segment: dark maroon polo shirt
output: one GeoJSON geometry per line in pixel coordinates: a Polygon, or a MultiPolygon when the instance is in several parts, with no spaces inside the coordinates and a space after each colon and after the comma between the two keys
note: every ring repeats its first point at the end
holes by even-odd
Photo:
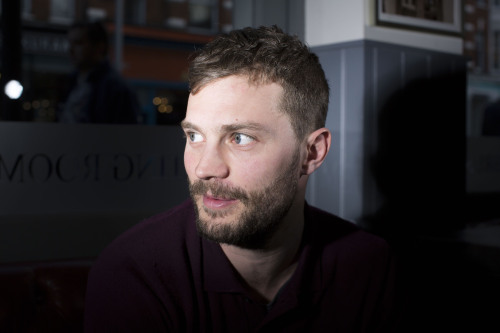
{"type": "Polygon", "coordinates": [[[263,304],[252,299],[232,266],[218,244],[200,238],[196,230],[193,203],[189,200],[172,210],[141,222],[115,240],[100,256],[90,273],[86,299],[85,332],[389,332],[394,308],[394,266],[390,250],[385,241],[361,230],[351,223],[307,205],[305,209],[305,232],[297,269],[271,305],[263,304]]]}

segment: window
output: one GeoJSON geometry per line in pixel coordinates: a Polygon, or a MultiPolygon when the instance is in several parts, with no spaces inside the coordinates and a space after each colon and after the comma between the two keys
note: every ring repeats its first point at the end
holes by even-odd
{"type": "Polygon", "coordinates": [[[124,19],[126,24],[141,25],[146,24],[146,0],[126,0],[124,6],[124,19]]]}
{"type": "Polygon", "coordinates": [[[476,64],[475,71],[479,73],[483,73],[487,70],[486,63],[486,48],[485,37],[482,32],[477,32],[475,35],[475,41],[476,49],[475,47],[476,57],[476,64]]]}
{"type": "Polygon", "coordinates": [[[497,73],[500,72],[500,31],[496,30],[497,31],[493,31],[493,39],[492,44],[493,42],[492,53],[492,71],[497,73]]]}
{"type": "Polygon", "coordinates": [[[32,1],[30,0],[23,0],[21,4],[21,11],[22,19],[27,20],[31,20],[33,19],[32,8],[32,1]]]}
{"type": "Polygon", "coordinates": [[[167,0],[167,10],[165,24],[170,28],[190,30],[194,32],[216,32],[218,29],[218,22],[217,18],[218,14],[218,1],[212,0],[167,0]]]}
{"type": "Polygon", "coordinates": [[[75,5],[74,0],[51,0],[50,11],[50,21],[53,23],[66,24],[70,24],[74,20],[75,12],[75,5]]]}

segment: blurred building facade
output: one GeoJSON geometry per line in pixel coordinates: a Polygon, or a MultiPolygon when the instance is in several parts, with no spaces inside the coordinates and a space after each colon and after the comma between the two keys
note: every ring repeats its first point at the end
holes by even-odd
{"type": "Polygon", "coordinates": [[[19,114],[7,116],[2,120],[14,120],[52,122],[56,121],[56,112],[67,77],[73,69],[68,55],[69,47],[66,37],[67,28],[75,22],[86,20],[99,20],[105,22],[109,34],[110,48],[109,58],[137,93],[142,108],[144,124],[174,124],[183,118],[188,95],[186,79],[189,56],[194,50],[209,41],[215,34],[232,29],[232,0],[35,0],[24,0],[20,2],[19,14],[10,6],[2,5],[2,18],[4,22],[7,15],[19,15],[21,23],[21,61],[22,73],[20,79],[25,89],[19,101],[19,114]]]}
{"type": "Polygon", "coordinates": [[[481,130],[483,126],[484,114],[485,108],[494,102],[500,99],[500,0],[465,0],[463,11],[463,26],[464,48],[463,54],[468,58],[468,85],[467,114],[467,135],[470,137],[476,137],[481,136],[481,130]]]}

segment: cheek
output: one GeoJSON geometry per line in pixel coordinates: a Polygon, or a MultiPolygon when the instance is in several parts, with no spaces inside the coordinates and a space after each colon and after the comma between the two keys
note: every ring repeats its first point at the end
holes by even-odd
{"type": "Polygon", "coordinates": [[[294,178],[294,173],[298,179],[300,175],[300,155],[298,151],[292,149],[281,153],[275,154],[272,158],[268,159],[263,167],[264,169],[261,174],[261,178],[265,186],[269,186],[272,182],[284,176],[289,177],[290,180],[294,178]]]}
{"type": "Polygon", "coordinates": [[[197,164],[197,160],[194,154],[187,148],[186,147],[184,154],[184,163],[185,169],[187,174],[190,179],[194,179],[193,178],[195,174],[195,169],[197,164]]]}
{"type": "Polygon", "coordinates": [[[235,176],[239,179],[240,183],[239,185],[245,189],[250,191],[267,187],[275,178],[283,166],[282,160],[252,158],[240,163],[237,168],[232,168],[233,172],[233,176],[235,176]]]}

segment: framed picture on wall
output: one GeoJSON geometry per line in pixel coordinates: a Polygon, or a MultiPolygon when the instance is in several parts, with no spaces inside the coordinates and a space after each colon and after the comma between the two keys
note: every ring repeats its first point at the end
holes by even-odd
{"type": "Polygon", "coordinates": [[[376,25],[397,27],[407,29],[433,32],[458,35],[462,32],[462,0],[376,0],[376,25]]]}

